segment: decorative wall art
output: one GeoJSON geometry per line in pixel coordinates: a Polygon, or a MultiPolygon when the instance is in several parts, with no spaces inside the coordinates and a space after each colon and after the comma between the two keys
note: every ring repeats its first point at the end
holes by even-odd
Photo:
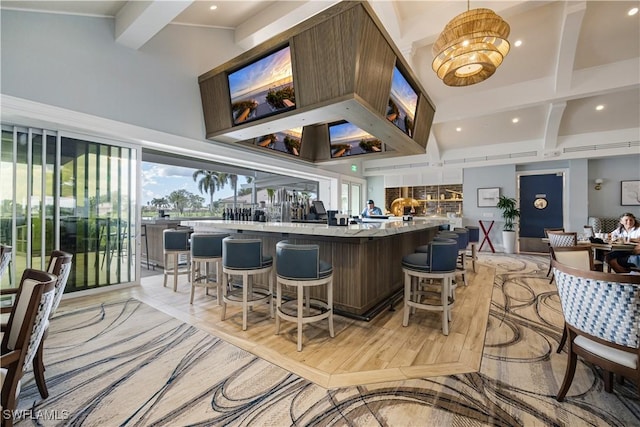
{"type": "Polygon", "coordinates": [[[477,193],[477,207],[495,207],[499,199],[499,188],[498,187],[494,188],[478,188],[477,193]]]}
{"type": "Polygon", "coordinates": [[[634,180],[632,181],[621,181],[621,205],[625,206],[640,205],[640,180],[634,180]]]}

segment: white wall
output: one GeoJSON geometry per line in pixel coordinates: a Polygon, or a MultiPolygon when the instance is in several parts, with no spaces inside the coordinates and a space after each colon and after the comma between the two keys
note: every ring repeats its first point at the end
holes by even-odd
{"type": "Polygon", "coordinates": [[[242,52],[233,44],[233,31],[187,26],[169,25],[138,51],[114,43],[114,20],[109,18],[82,17],[3,10],[1,15],[2,93],[165,132],[203,140],[205,133],[197,76],[242,52]]]}
{"type": "Polygon", "coordinates": [[[501,230],[504,223],[497,208],[477,208],[477,188],[500,187],[500,193],[517,199],[516,174],[539,171],[560,170],[566,171],[565,190],[565,202],[566,200],[564,227],[571,231],[581,231],[589,216],[617,217],[623,212],[631,212],[640,218],[640,206],[622,206],[620,202],[620,180],[640,180],[640,156],[632,155],[627,157],[611,157],[600,159],[580,159],[533,163],[518,165],[495,166],[464,169],[463,191],[464,195],[463,209],[465,225],[478,225],[479,219],[488,222],[492,220],[497,221],[489,235],[497,250],[502,248],[501,230]],[[602,190],[596,191],[594,187],[596,178],[604,178],[602,190]]]}
{"type": "Polygon", "coordinates": [[[365,204],[368,199],[373,199],[376,204],[376,206],[380,207],[384,214],[385,208],[384,204],[385,202],[385,186],[384,177],[380,176],[366,178],[367,180],[366,187],[363,194],[364,196],[362,204],[364,209],[365,204]]]}
{"type": "Polygon", "coordinates": [[[595,159],[589,160],[588,165],[588,198],[589,202],[588,207],[589,216],[608,217],[618,217],[624,212],[632,212],[636,217],[640,217],[640,206],[621,206],[621,181],[634,180],[640,180],[640,155],[633,155],[626,157],[595,159]],[[595,179],[600,178],[604,180],[601,190],[595,190],[595,179]]]}
{"type": "MultiPolygon", "coordinates": [[[[504,223],[501,217],[500,210],[494,207],[477,207],[477,188],[492,188],[496,187],[500,188],[500,195],[505,195],[509,197],[516,197],[516,165],[503,165],[501,166],[496,166],[477,168],[468,168],[463,170],[463,225],[470,225],[479,226],[480,219],[488,230],[491,221],[495,221],[489,236],[494,246],[498,252],[502,251],[502,231],[504,223]]],[[[481,229],[480,236],[482,242],[483,233],[481,229]]],[[[486,243],[483,249],[489,249],[486,243]]]]}

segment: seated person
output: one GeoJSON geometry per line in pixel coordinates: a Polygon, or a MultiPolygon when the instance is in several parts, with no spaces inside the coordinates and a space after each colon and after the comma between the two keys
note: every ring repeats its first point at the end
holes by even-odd
{"type": "Polygon", "coordinates": [[[633,242],[640,241],[640,225],[635,217],[632,213],[627,212],[620,216],[619,221],[620,225],[616,229],[611,232],[611,241],[620,240],[628,240],[633,242]]]}
{"type": "MultiPolygon", "coordinates": [[[[640,225],[633,214],[628,212],[620,215],[620,226],[611,233],[611,241],[622,240],[634,243],[640,242],[640,225]]],[[[625,251],[611,251],[606,257],[607,262],[615,272],[622,273],[628,273],[633,265],[629,265],[629,258],[636,254],[640,254],[639,245],[637,245],[633,252],[625,251]]],[[[632,263],[635,258],[632,258],[632,263]]]]}
{"type": "Polygon", "coordinates": [[[372,215],[382,215],[382,212],[380,208],[376,207],[374,201],[372,200],[368,200],[367,205],[367,207],[362,211],[361,216],[364,218],[370,217],[372,215]]]}
{"type": "Polygon", "coordinates": [[[629,273],[633,269],[640,270],[640,244],[636,244],[636,245],[632,251],[612,251],[609,255],[617,253],[621,254],[609,260],[609,264],[615,272],[620,273],[629,273]]]}

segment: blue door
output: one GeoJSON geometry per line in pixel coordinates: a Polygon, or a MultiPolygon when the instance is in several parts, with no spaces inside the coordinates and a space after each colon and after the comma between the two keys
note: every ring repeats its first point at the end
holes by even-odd
{"type": "Polygon", "coordinates": [[[546,252],[547,244],[543,244],[540,239],[544,237],[544,228],[563,228],[563,173],[554,173],[552,174],[530,175],[523,175],[519,177],[520,191],[519,197],[520,201],[520,251],[527,252],[546,252]]]}

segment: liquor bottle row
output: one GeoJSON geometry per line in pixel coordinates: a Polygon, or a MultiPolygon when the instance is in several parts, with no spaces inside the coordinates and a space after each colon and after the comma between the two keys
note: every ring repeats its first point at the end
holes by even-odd
{"type": "Polygon", "coordinates": [[[223,210],[222,219],[225,220],[250,221],[264,221],[265,215],[265,211],[258,209],[253,210],[250,208],[226,208],[223,210]]]}

